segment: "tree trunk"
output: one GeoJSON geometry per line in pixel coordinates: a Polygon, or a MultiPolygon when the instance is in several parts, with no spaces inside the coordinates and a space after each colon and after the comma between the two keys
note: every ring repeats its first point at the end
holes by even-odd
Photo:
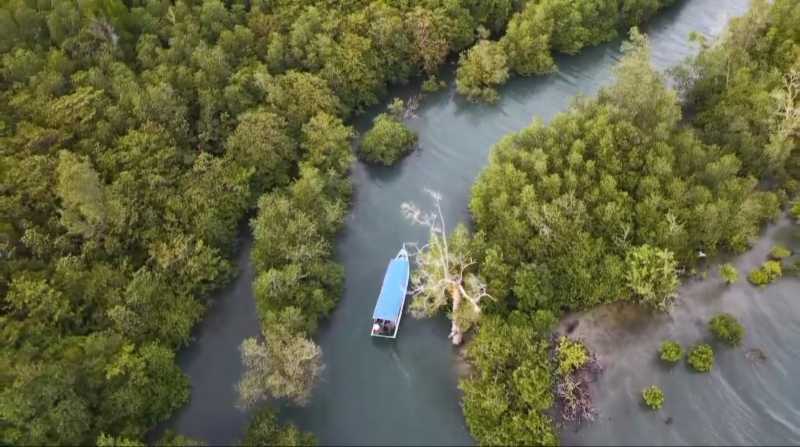
{"type": "Polygon", "coordinates": [[[458,287],[451,287],[451,294],[453,302],[452,309],[452,316],[451,331],[448,337],[451,339],[453,345],[457,346],[461,344],[463,338],[463,334],[457,323],[458,310],[460,307],[462,300],[462,296],[458,287]]]}

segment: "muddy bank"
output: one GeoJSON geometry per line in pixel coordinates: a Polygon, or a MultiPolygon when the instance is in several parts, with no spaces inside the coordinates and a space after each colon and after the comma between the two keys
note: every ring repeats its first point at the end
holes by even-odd
{"type": "Polygon", "coordinates": [[[793,444],[800,442],[800,388],[795,380],[800,376],[800,279],[789,275],[766,287],[754,287],[746,281],[747,272],[765,262],[772,246],[778,243],[800,252],[800,228],[786,217],[768,227],[750,251],[729,260],[740,271],[740,282],[729,286],[719,277],[718,262],[708,264],[706,279],[690,279],[680,289],[676,307],[668,314],[658,314],[628,303],[616,303],[566,317],[558,328],[563,333],[577,321],[570,335],[584,340],[597,354],[606,371],[594,387],[595,402],[600,413],[596,423],[564,429],[563,440],[566,444],[793,444]],[[716,365],[710,374],[692,372],[683,361],[671,368],[658,359],[658,348],[663,339],[674,339],[683,345],[685,350],[700,342],[710,343],[715,349],[716,365]],[[730,348],[713,340],[707,328],[708,319],[720,312],[732,313],[748,330],[743,345],[738,348],[730,348]],[[642,389],[654,383],[664,389],[666,401],[662,410],[656,413],[643,408],[640,395],[642,389]]]}

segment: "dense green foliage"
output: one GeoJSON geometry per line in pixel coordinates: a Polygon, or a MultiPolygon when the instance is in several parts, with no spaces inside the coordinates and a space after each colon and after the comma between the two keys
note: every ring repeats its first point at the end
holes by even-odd
{"type": "Polygon", "coordinates": [[[121,437],[115,437],[111,436],[101,433],[98,437],[95,443],[96,447],[145,447],[144,443],[134,440],[121,437]]]}
{"type": "MultiPolygon", "coordinates": [[[[519,2],[521,9],[511,16],[504,35],[496,42],[482,41],[470,50],[461,54],[457,76],[459,92],[471,99],[492,102],[497,100],[496,86],[503,84],[508,78],[509,69],[517,74],[526,75],[545,73],[555,68],[551,52],[574,54],[583,48],[611,40],[617,36],[620,29],[626,30],[631,26],[644,22],[660,9],[674,2],[669,0],[536,0],[519,2]]],[[[508,1],[491,3],[513,3],[508,1]]]]}
{"type": "Polygon", "coordinates": [[[417,135],[397,117],[391,114],[381,113],[373,120],[373,125],[364,135],[360,143],[359,157],[368,162],[382,164],[388,166],[393,164],[413,149],[417,141],[417,135]]]}
{"type": "Polygon", "coordinates": [[[696,372],[710,372],[714,364],[714,353],[712,347],[707,344],[698,344],[692,348],[687,357],[687,361],[696,372]]]}
{"type": "Polygon", "coordinates": [[[462,381],[460,386],[464,393],[463,405],[466,421],[473,436],[483,445],[554,445],[558,440],[552,421],[546,413],[554,404],[553,379],[556,366],[550,358],[550,344],[544,336],[548,333],[555,320],[550,312],[537,312],[531,318],[516,312],[507,320],[494,316],[484,319],[476,336],[467,349],[467,358],[475,369],[474,373],[462,381]]]}
{"type": "Polygon", "coordinates": [[[172,430],[167,430],[155,444],[159,446],[170,447],[198,447],[207,446],[206,442],[188,437],[177,433],[172,430]]]}
{"type": "Polygon", "coordinates": [[[739,273],[737,269],[733,265],[729,263],[724,263],[720,268],[720,275],[728,285],[738,282],[739,278],[739,273]]]}
{"type": "Polygon", "coordinates": [[[683,351],[681,346],[678,342],[671,340],[666,340],[662,342],[659,352],[661,360],[673,364],[679,362],[683,356],[683,351]]]}
{"type": "Polygon", "coordinates": [[[332,310],[342,290],[343,274],[341,266],[332,261],[331,240],[342,223],[350,193],[350,186],[346,174],[352,159],[350,148],[351,131],[337,119],[323,113],[315,116],[301,127],[301,144],[309,153],[301,162],[299,176],[288,188],[263,195],[258,201],[258,213],[251,223],[254,239],[251,259],[257,274],[253,287],[265,342],[247,338],[240,349],[247,370],[238,386],[242,403],[248,406],[267,398],[286,398],[298,404],[304,404],[322,371],[321,350],[309,338],[315,331],[319,320],[332,310]]]}
{"type": "MultiPolygon", "coordinates": [[[[666,87],[663,78],[650,67],[648,47],[637,33],[618,67],[616,84],[601,91],[596,99],[579,99],[569,111],[556,117],[546,126],[536,120],[529,128],[504,138],[493,149],[489,165],[475,184],[470,205],[476,226],[475,245],[481,247],[480,272],[496,300],[488,310],[494,325],[510,323],[503,316],[549,311],[556,315],[565,310],[577,310],[625,298],[665,310],[675,295],[679,272],[692,270],[698,260],[722,251],[745,251],[765,221],[776,216],[781,202],[798,191],[800,119],[797,96],[800,91],[800,4],[791,0],[777,0],[771,4],[756,0],[749,15],[735,20],[717,45],[703,44],[700,54],[675,71],[681,96],[666,87]]],[[[547,15],[546,6],[560,2],[530,2],[510,20],[505,36],[500,39],[511,71],[524,75],[552,69],[551,48],[569,52],[600,37],[573,38],[568,32],[554,38],[552,30],[565,31],[591,15],[561,14],[559,25],[547,15]]],[[[715,358],[710,345],[698,345],[688,356],[688,363],[698,371],[710,372],[715,358]]],[[[665,343],[660,355],[667,361],[680,360],[681,346],[665,343]]],[[[780,263],[767,265],[761,275],[774,277],[780,270],[780,263]]],[[[736,281],[736,270],[723,267],[722,273],[728,282],[736,281]]],[[[474,377],[487,374],[486,365],[475,364],[474,377]]],[[[473,395],[492,389],[488,380],[473,395]]],[[[521,417],[525,412],[513,410],[506,418],[521,417]]],[[[615,15],[597,14],[608,19],[612,30],[615,15]]],[[[659,2],[635,2],[649,5],[656,9],[659,2]]],[[[633,13],[628,24],[642,18],[633,13]]]]}
{"type": "Polygon", "coordinates": [[[746,333],[744,328],[735,317],[727,313],[723,313],[714,316],[709,322],[709,328],[712,333],[717,339],[726,343],[731,346],[736,346],[740,345],[746,333]]]}
{"type": "Polygon", "coordinates": [[[663,406],[664,400],[664,393],[657,385],[652,385],[645,388],[642,392],[642,397],[644,402],[650,409],[655,410],[659,410],[663,406]]]}
{"type": "Polygon", "coordinates": [[[686,84],[685,89],[687,105],[698,112],[692,120],[704,140],[721,146],[724,151],[734,153],[742,163],[742,172],[784,183],[791,192],[796,192],[800,163],[800,154],[797,150],[800,115],[796,97],[800,88],[800,58],[798,52],[800,41],[796,27],[800,20],[800,4],[790,0],[775,1],[772,5],[765,0],[755,0],[746,16],[732,20],[726,32],[718,44],[712,45],[701,40],[703,51],[689,64],[679,70],[679,79],[686,84]]]}
{"type": "Polygon", "coordinates": [[[748,275],[748,279],[753,285],[760,286],[766,285],[782,277],[782,265],[780,261],[770,260],[761,265],[761,266],[750,271],[748,275]]]}
{"type": "MultiPolygon", "coordinates": [[[[190,342],[192,326],[203,316],[205,297],[234,273],[229,260],[239,221],[255,206],[253,260],[257,273],[254,290],[267,344],[249,343],[267,376],[287,356],[300,352],[314,359],[299,358],[301,375],[278,371],[267,387],[255,386],[249,396],[303,396],[319,369],[319,351],[310,339],[320,319],[330,312],[342,287],[342,268],[332,262],[331,239],[341,224],[350,193],[347,176],[352,132],[342,120],[376,102],[389,85],[427,74],[426,86],[440,86],[434,76],[449,54],[467,49],[482,27],[503,38],[473,62],[497,69],[502,48],[509,71],[526,75],[553,69],[551,50],[569,52],[611,38],[618,27],[642,21],[667,2],[656,0],[495,0],[343,1],[99,0],[44,2],[9,0],[0,5],[0,324],[0,444],[119,444],[136,442],[189,398],[188,382],[174,362],[174,351],[190,342]]],[[[800,22],[800,6],[790,0],[776,0],[773,5],[757,1],[750,16],[736,21],[720,45],[707,47],[682,73],[681,80],[698,132],[679,127],[681,114],[674,95],[647,64],[647,50],[640,44],[621,65],[618,84],[545,126],[538,124],[500,143],[470,205],[477,223],[481,270],[497,300],[492,311],[505,315],[512,306],[529,315],[579,308],[620,298],[637,299],[660,307],[671,299],[674,267],[693,264],[695,250],[744,249],[763,219],[774,214],[779,196],[756,188],[760,179],[796,192],[798,121],[796,97],[800,82],[796,23],[800,22]]],[[[477,438],[486,443],[554,443],[555,431],[543,411],[552,404],[548,345],[526,316],[513,323],[497,315],[475,339],[475,375],[465,382],[465,414],[477,438]],[[516,341],[491,336],[513,332],[516,341]]],[[[481,95],[500,78],[476,76],[481,95]]]]}
{"type": "Polygon", "coordinates": [[[277,420],[275,411],[270,408],[265,408],[258,411],[249,423],[244,438],[241,443],[242,446],[311,446],[316,445],[316,439],[312,434],[304,433],[291,424],[281,425],[277,420]]]}
{"type": "Polygon", "coordinates": [[[471,100],[480,100],[491,103],[496,102],[499,97],[495,89],[496,85],[503,85],[509,77],[507,59],[502,47],[495,42],[483,40],[471,48],[459,61],[456,83],[458,92],[471,100]]]}
{"type": "Polygon", "coordinates": [[[229,259],[240,220],[257,202],[262,205],[255,221],[258,310],[265,323],[283,311],[303,314],[292,336],[308,338],[320,317],[331,310],[341,285],[342,269],[330,261],[330,240],[347,205],[351,131],[341,122],[351,114],[377,102],[389,84],[403,82],[419,74],[434,75],[448,54],[470,46],[479,26],[500,31],[516,7],[511,2],[437,1],[390,2],[358,0],[344,2],[211,0],[102,0],[44,2],[8,0],[0,8],[0,282],[0,444],[90,444],[105,436],[109,440],[138,440],[188,399],[188,382],[175,364],[173,352],[190,341],[191,328],[204,315],[204,298],[234,273],[229,259]]]}
{"type": "Polygon", "coordinates": [[[698,246],[711,254],[723,248],[742,250],[756,236],[761,221],[774,215],[778,201],[772,193],[758,191],[756,179],[738,174],[742,165],[734,154],[720,152],[717,147],[703,144],[692,131],[679,125],[681,110],[674,92],[666,88],[660,75],[649,66],[649,50],[642,36],[633,34],[635,44],[617,68],[617,84],[602,90],[597,99],[578,102],[570,112],[557,116],[547,127],[536,121],[531,127],[503,139],[492,151],[490,164],[475,184],[470,205],[485,252],[481,270],[500,306],[513,302],[522,310],[549,309],[575,309],[620,299],[633,299],[660,309],[668,307],[678,284],[676,267],[695,264],[698,246]]]}
{"type": "Polygon", "coordinates": [[[580,342],[572,340],[563,336],[558,339],[557,351],[558,371],[562,376],[567,375],[583,367],[589,361],[589,355],[585,346],[580,342]]]}

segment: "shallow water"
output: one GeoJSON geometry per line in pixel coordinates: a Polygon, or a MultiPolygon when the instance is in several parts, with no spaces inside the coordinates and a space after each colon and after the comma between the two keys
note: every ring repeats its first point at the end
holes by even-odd
{"type": "Polygon", "coordinates": [[[796,444],[800,443],[800,389],[795,381],[800,375],[800,303],[800,279],[788,276],[766,287],[754,287],[745,280],[746,273],[764,262],[772,246],[778,242],[800,253],[800,226],[784,218],[770,227],[750,251],[731,260],[740,272],[740,282],[728,287],[720,277],[716,263],[709,268],[708,279],[690,281],[680,289],[677,305],[669,315],[652,315],[635,306],[605,306],[565,320],[580,322],[571,336],[581,338],[595,351],[606,370],[593,388],[600,416],[595,423],[563,431],[564,444],[642,444],[796,444]],[[687,350],[693,345],[702,342],[711,344],[715,351],[715,366],[709,374],[695,373],[684,361],[670,368],[658,359],[659,344],[665,339],[675,339],[687,350]],[[748,331],[741,347],[731,348],[713,340],[707,328],[708,319],[720,312],[732,313],[748,331]],[[652,383],[660,386],[665,392],[665,404],[659,412],[651,412],[641,402],[641,390],[652,383]],[[747,353],[755,348],[762,351],[766,357],[762,362],[747,353]]]}
{"type": "MultiPolygon", "coordinates": [[[[322,444],[472,444],[459,405],[456,355],[446,338],[449,329],[446,319],[421,320],[404,317],[398,341],[375,340],[368,336],[370,318],[386,264],[404,242],[424,241],[427,232],[404,221],[399,208],[403,201],[413,201],[422,206],[430,205],[423,188],[434,189],[444,195],[443,210],[450,226],[470,220],[467,207],[471,185],[486,163],[491,146],[507,133],[526,127],[535,116],[546,121],[567,108],[576,95],[591,95],[612,80],[611,69],[620,57],[620,40],[568,57],[558,57],[559,71],[549,76],[513,80],[501,90],[501,101],[493,106],[470,104],[454,94],[454,87],[426,97],[409,125],[419,132],[420,148],[393,168],[371,167],[356,162],[353,172],[355,191],[353,207],[337,244],[337,258],[346,269],[345,293],[339,305],[317,335],[327,368],[307,408],[284,408],[281,416],[316,434],[322,444]]],[[[196,342],[180,354],[178,361],[193,383],[192,401],[166,425],[181,433],[206,440],[211,444],[230,443],[241,437],[247,415],[235,408],[235,385],[241,375],[238,347],[243,339],[259,333],[250,286],[253,273],[247,261],[250,244],[245,244],[239,263],[243,272],[232,286],[221,293],[206,319],[198,326],[196,342]]],[[[693,30],[710,36],[719,33],[730,18],[746,11],[748,0],[694,0],[682,2],[665,12],[644,29],[650,36],[654,62],[660,68],[670,67],[695,51],[687,36],[693,30]]],[[[378,109],[371,111],[354,124],[363,131],[378,109]]],[[[411,87],[397,90],[398,95],[408,97],[411,87]]],[[[598,434],[598,441],[623,442],[598,434]]],[[[649,442],[632,434],[628,442],[649,442]]],[[[700,441],[717,442],[712,432],[700,441]]],[[[796,424],[797,417],[775,410],[796,424]]]]}

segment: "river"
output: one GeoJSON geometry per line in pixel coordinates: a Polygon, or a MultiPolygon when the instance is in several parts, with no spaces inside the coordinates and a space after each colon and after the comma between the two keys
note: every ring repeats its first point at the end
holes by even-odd
{"type": "MultiPolygon", "coordinates": [[[[450,226],[470,220],[467,207],[471,185],[487,161],[491,146],[506,134],[527,126],[535,116],[548,122],[556,113],[566,110],[575,95],[591,95],[613,80],[612,68],[620,57],[620,40],[570,56],[558,57],[559,71],[548,76],[514,79],[501,89],[501,99],[495,106],[472,104],[455,95],[450,69],[448,89],[425,97],[415,117],[407,121],[419,134],[419,149],[392,168],[373,167],[355,163],[352,176],[355,187],[353,206],[337,243],[336,256],[346,270],[345,292],[339,305],[317,334],[327,368],[307,407],[282,409],[280,417],[316,434],[322,444],[472,444],[459,405],[456,354],[447,341],[448,323],[444,318],[425,320],[404,319],[396,342],[377,341],[368,336],[370,318],[386,264],[404,242],[425,241],[427,232],[404,221],[400,211],[401,202],[413,201],[423,207],[429,204],[423,188],[433,189],[443,194],[443,210],[450,226]]],[[[191,402],[165,425],[185,435],[202,439],[212,444],[229,444],[241,438],[248,415],[235,408],[235,385],[242,373],[238,347],[242,340],[259,332],[250,285],[254,276],[249,261],[250,241],[244,240],[238,260],[240,276],[218,295],[206,318],[195,331],[196,342],[179,354],[179,364],[190,378],[193,387],[191,402]]],[[[658,16],[644,31],[650,35],[654,64],[662,69],[676,64],[697,50],[687,39],[692,30],[712,37],[720,32],[730,18],[746,11],[748,0],[684,0],[658,16]]],[[[630,397],[602,394],[599,401],[604,419],[575,435],[575,442],[649,442],[657,440],[708,442],[730,439],[740,442],[750,438],[719,438],[723,426],[686,438],[653,437],[645,428],[628,428],[623,419],[637,413],[630,397]]],[[[728,405],[725,389],[719,388],[716,400],[694,405],[715,420],[722,415],[717,406],[728,405]]],[[[779,365],[781,348],[788,359],[792,354],[789,347],[769,347],[769,365],[779,365]]],[[[668,390],[668,410],[679,411],[676,401],[696,398],[668,390]]],[[[603,380],[614,381],[617,373],[632,383],[631,372],[610,368],[603,380]]],[[[354,125],[363,132],[378,108],[360,117],[354,125]]],[[[779,331],[769,320],[758,322],[760,330],[770,333],[779,331]]],[[[798,418],[771,407],[767,410],[787,417],[796,427],[798,418]]],[[[400,97],[410,97],[414,87],[395,90],[400,97]]],[[[686,417],[677,417],[668,430],[675,432],[686,417]]],[[[789,375],[782,379],[788,390],[792,386],[789,375]]],[[[611,382],[604,390],[614,390],[621,386],[611,382]]],[[[663,424],[649,423],[663,432],[663,424]]],[[[654,344],[649,336],[640,343],[654,344]]]]}

